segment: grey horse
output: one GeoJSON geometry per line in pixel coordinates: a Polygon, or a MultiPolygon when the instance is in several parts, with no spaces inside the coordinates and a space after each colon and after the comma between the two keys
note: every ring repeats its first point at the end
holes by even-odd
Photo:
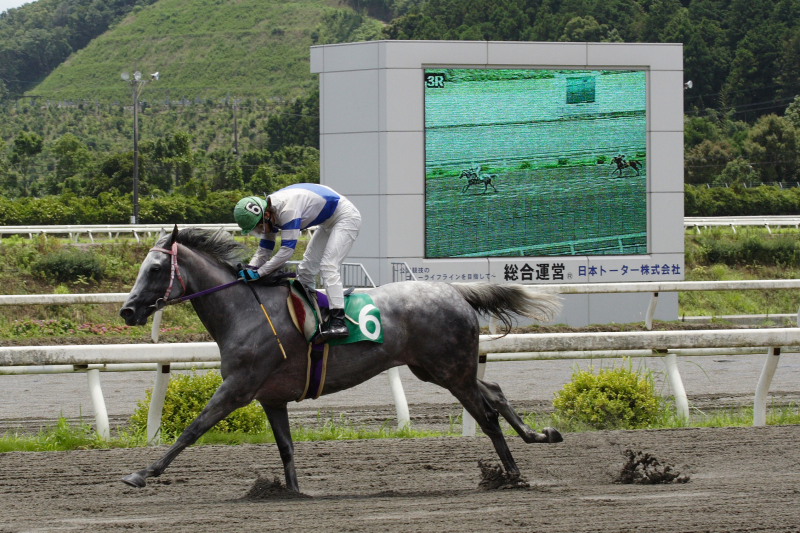
{"type": "MultiPolygon", "coordinates": [[[[149,466],[124,477],[123,482],[134,487],[145,487],[147,478],[161,475],[178,454],[231,412],[257,399],[265,411],[283,463],[286,487],[299,492],[287,404],[302,397],[306,384],[308,343],[293,323],[286,303],[290,290],[285,281],[271,284],[237,282],[237,266],[247,251],[226,232],[186,228],[178,231],[177,225],[172,233],[159,240],[144,259],[136,281],[120,313],[128,325],[144,325],[151,314],[164,305],[189,299],[200,319],[220,349],[223,382],[199,416],[183,432],[162,457],[149,466]]],[[[368,291],[380,311],[384,338],[382,343],[364,341],[330,347],[324,395],[351,388],[390,368],[404,364],[422,381],[434,383],[449,390],[472,416],[492,442],[507,475],[518,478],[520,474],[499,426],[499,412],[526,442],[551,443],[563,440],[558,431],[548,427],[537,433],[525,424],[507,401],[498,385],[477,379],[479,324],[477,313],[494,315],[509,329],[513,313],[548,320],[561,308],[557,296],[530,292],[522,285],[470,284],[411,282],[391,283],[368,291]]]]}

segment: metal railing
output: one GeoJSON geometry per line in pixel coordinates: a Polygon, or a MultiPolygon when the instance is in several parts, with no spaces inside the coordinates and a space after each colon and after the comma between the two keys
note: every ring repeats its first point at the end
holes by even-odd
{"type": "MultiPolygon", "coordinates": [[[[110,239],[118,238],[122,234],[130,234],[139,242],[142,236],[163,235],[172,231],[174,224],[121,224],[117,225],[77,225],[17,226],[0,226],[0,237],[7,235],[25,235],[31,238],[38,236],[56,236],[67,237],[76,242],[81,235],[86,235],[91,242],[95,242],[95,237],[105,236],[110,239]]],[[[241,231],[237,224],[210,224],[179,224],[179,228],[192,227],[215,229],[221,228],[230,232],[241,231]]]]}
{"type": "Polygon", "coordinates": [[[409,266],[406,262],[391,262],[392,270],[392,282],[407,281],[418,281],[415,275],[409,266]]]}
{"type": "Polygon", "coordinates": [[[773,227],[789,227],[800,228],[800,216],[788,215],[776,215],[774,216],[741,216],[719,217],[684,217],[684,229],[695,229],[697,233],[701,233],[701,228],[718,227],[730,227],[735,234],[737,226],[754,226],[765,227],[770,234],[773,227]]]}

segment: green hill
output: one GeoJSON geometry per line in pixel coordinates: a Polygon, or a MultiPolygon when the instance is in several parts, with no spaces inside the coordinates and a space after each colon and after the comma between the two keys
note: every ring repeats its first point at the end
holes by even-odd
{"type": "Polygon", "coordinates": [[[130,98],[130,89],[121,79],[121,73],[139,70],[146,76],[157,71],[161,80],[146,87],[148,99],[177,102],[182,99],[215,98],[228,96],[261,98],[270,101],[291,99],[303,95],[318,82],[309,69],[309,47],[337,33],[336,25],[346,11],[378,30],[380,23],[358,16],[351,10],[340,7],[336,0],[160,0],[151,5],[137,6],[120,22],[62,63],[40,84],[25,94],[53,100],[122,101],[130,98]]]}

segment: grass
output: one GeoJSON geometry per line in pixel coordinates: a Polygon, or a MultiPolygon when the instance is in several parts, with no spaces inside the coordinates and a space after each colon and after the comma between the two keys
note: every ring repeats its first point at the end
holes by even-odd
{"type": "MultiPolygon", "coordinates": [[[[52,427],[41,429],[37,434],[22,434],[10,432],[0,436],[0,453],[19,451],[26,452],[59,451],[142,447],[146,445],[144,435],[130,433],[124,428],[107,440],[100,437],[87,422],[74,425],[62,418],[52,427]]],[[[409,427],[399,430],[393,428],[394,421],[387,421],[378,428],[357,425],[344,417],[321,420],[313,427],[296,426],[291,429],[294,442],[312,441],[353,440],[397,438],[403,439],[441,437],[455,437],[461,434],[460,417],[453,419],[448,431],[419,430],[409,427]]],[[[712,413],[694,412],[689,423],[676,416],[669,417],[648,429],[732,427],[750,427],[753,422],[753,407],[742,408],[720,410],[712,413]]],[[[268,428],[266,432],[255,434],[238,432],[234,433],[209,432],[198,441],[198,445],[275,444],[273,432],[268,428]]],[[[525,422],[533,428],[556,427],[564,434],[591,431],[595,429],[559,418],[556,414],[529,413],[524,418],[525,422]]],[[[800,406],[796,404],[771,407],[767,414],[767,425],[800,425],[800,406]]],[[[507,437],[515,437],[514,430],[505,424],[504,431],[507,437]]]]}
{"type": "MultiPolygon", "coordinates": [[[[146,445],[146,437],[140,433],[133,433],[124,427],[116,431],[110,439],[104,439],[87,423],[70,424],[66,418],[61,418],[55,426],[42,428],[35,434],[8,432],[0,436],[0,453],[16,451],[59,451],[141,447],[146,445]]],[[[376,428],[357,425],[344,417],[326,419],[320,419],[315,427],[296,426],[291,429],[294,442],[312,441],[355,440],[393,438],[422,438],[458,435],[457,428],[453,425],[448,432],[425,430],[416,430],[412,428],[393,429],[393,421],[387,421],[380,427],[376,428]]],[[[275,439],[270,427],[265,432],[257,433],[209,431],[199,439],[197,445],[275,444],[275,439]]]]}
{"type": "Polygon", "coordinates": [[[72,100],[129,101],[130,89],[120,78],[121,71],[139,69],[146,76],[158,70],[162,78],[146,87],[145,97],[158,100],[203,97],[253,97],[290,98],[313,86],[315,79],[309,68],[309,47],[315,43],[314,34],[324,30],[324,16],[335,9],[336,4],[325,0],[283,1],[242,0],[237,2],[217,2],[213,0],[161,0],[153,5],[137,8],[111,30],[100,36],[59,66],[29,94],[72,100]]]}
{"type": "MultiPolygon", "coordinates": [[[[759,227],[744,227],[734,232],[728,228],[709,228],[699,235],[693,232],[687,232],[685,237],[687,281],[715,281],[769,279],[800,279],[800,262],[797,258],[800,247],[800,233],[797,229],[789,228],[771,232],[759,227]]],[[[747,314],[796,314],[800,303],[800,298],[795,291],[783,290],[750,290],[746,291],[688,291],[679,294],[680,316],[717,316],[747,314]]]]}

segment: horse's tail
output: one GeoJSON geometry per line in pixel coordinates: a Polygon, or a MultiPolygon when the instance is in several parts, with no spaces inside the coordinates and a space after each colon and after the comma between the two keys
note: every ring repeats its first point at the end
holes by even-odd
{"type": "Polygon", "coordinates": [[[464,284],[455,283],[451,284],[471,306],[479,313],[483,315],[489,315],[501,321],[506,329],[505,334],[509,332],[513,324],[513,315],[520,315],[539,321],[546,322],[551,320],[557,315],[561,308],[561,300],[558,295],[531,291],[523,285],[515,284],[469,283],[464,284]]]}

